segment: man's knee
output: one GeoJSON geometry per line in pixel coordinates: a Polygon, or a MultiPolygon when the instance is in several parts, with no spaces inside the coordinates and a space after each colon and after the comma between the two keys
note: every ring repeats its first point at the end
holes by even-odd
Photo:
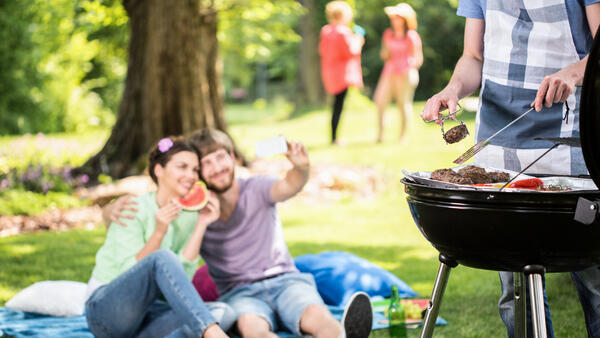
{"type": "Polygon", "coordinates": [[[302,319],[334,319],[328,309],[321,305],[317,304],[311,304],[307,306],[302,315],[302,319]]]}
{"type": "Polygon", "coordinates": [[[241,334],[245,334],[243,333],[267,332],[271,330],[270,326],[266,319],[258,315],[254,314],[243,314],[238,317],[237,322],[237,327],[241,334]]]}
{"type": "Polygon", "coordinates": [[[322,336],[317,333],[324,332],[335,333],[334,336],[338,336],[341,329],[341,325],[331,314],[325,306],[317,304],[311,304],[303,311],[300,321],[300,327],[301,331],[309,333],[315,336],[322,336]]]}

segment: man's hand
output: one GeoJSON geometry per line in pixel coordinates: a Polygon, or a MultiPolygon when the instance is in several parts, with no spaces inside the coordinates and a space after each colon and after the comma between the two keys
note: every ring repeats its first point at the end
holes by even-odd
{"type": "Polygon", "coordinates": [[[542,105],[548,108],[552,106],[553,103],[561,102],[565,102],[570,95],[575,91],[575,86],[582,84],[585,65],[582,61],[587,60],[587,57],[586,57],[580,61],[562,69],[555,73],[544,77],[537,92],[536,98],[531,105],[538,112],[542,109],[542,105]]]}
{"type": "Polygon", "coordinates": [[[206,226],[216,221],[220,216],[220,202],[217,196],[213,191],[209,191],[208,201],[205,207],[199,211],[198,222],[203,222],[206,226]]]}
{"type": "Polygon", "coordinates": [[[138,211],[136,207],[138,203],[132,199],[134,195],[129,194],[120,197],[113,202],[107,205],[103,209],[102,216],[108,229],[110,223],[114,222],[123,226],[127,226],[121,219],[125,218],[128,219],[134,219],[135,215],[123,213],[127,210],[134,212],[134,213],[138,211]]]}
{"type": "Polygon", "coordinates": [[[308,170],[310,164],[307,150],[303,144],[298,142],[288,142],[288,150],[285,155],[295,168],[302,170],[308,170]]]}
{"type": "MultiPolygon", "coordinates": [[[[442,110],[447,109],[452,112],[456,111],[456,107],[459,100],[457,92],[450,87],[446,87],[446,88],[429,99],[428,99],[424,108],[420,115],[425,121],[434,120],[439,118],[443,115],[439,113],[442,110]]],[[[436,123],[442,123],[437,121],[436,123]]]]}
{"type": "Polygon", "coordinates": [[[175,219],[176,219],[182,209],[181,205],[174,200],[171,200],[164,206],[159,209],[155,214],[156,221],[156,225],[155,232],[158,232],[164,235],[167,232],[169,224],[175,219]]]}
{"type": "Polygon", "coordinates": [[[292,163],[293,168],[287,172],[285,178],[277,181],[272,186],[270,192],[271,198],[273,202],[281,202],[293,196],[301,190],[308,180],[309,176],[309,170],[310,166],[308,152],[304,145],[297,142],[288,142],[288,150],[286,153],[287,158],[292,163]]]}

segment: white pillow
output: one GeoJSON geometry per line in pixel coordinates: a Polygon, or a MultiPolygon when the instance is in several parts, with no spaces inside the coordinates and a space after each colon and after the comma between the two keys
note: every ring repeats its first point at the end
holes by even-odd
{"type": "Polygon", "coordinates": [[[80,315],[84,312],[85,297],[87,285],[85,283],[72,281],[40,281],[22,290],[18,293],[5,304],[6,307],[27,312],[31,312],[54,316],[68,317],[80,315]]]}

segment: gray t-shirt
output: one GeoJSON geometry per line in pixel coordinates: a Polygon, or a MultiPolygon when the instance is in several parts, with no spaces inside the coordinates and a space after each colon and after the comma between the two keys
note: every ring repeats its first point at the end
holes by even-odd
{"type": "Polygon", "coordinates": [[[209,225],[204,236],[201,248],[201,255],[208,266],[209,272],[216,284],[220,295],[240,286],[283,273],[297,271],[284,239],[282,226],[276,211],[276,206],[270,196],[270,188],[277,179],[263,176],[257,176],[247,179],[238,179],[239,189],[239,198],[234,210],[227,222],[217,221],[209,225]]]}

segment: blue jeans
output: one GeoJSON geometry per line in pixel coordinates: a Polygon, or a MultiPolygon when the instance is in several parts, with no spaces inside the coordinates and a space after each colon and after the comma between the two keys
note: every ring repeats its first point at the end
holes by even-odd
{"type": "Polygon", "coordinates": [[[86,316],[89,328],[95,336],[100,337],[201,337],[209,326],[217,322],[225,332],[235,321],[235,311],[223,303],[204,303],[189,280],[177,256],[169,250],[161,249],[150,254],[111,282],[94,291],[86,303],[86,316]],[[166,303],[158,299],[162,296],[166,299],[166,303]]]}
{"type": "MultiPolygon", "coordinates": [[[[580,271],[571,272],[571,277],[575,284],[583,310],[585,318],[587,332],[589,337],[600,338],[600,267],[597,266],[580,271]]],[[[508,337],[514,337],[514,297],[513,272],[499,272],[502,286],[502,294],[498,305],[500,314],[507,328],[508,337]]],[[[544,301],[546,320],[546,324],[548,337],[554,337],[552,322],[545,290],[544,291],[544,301]]],[[[527,306],[527,327],[528,337],[532,337],[532,331],[530,309],[529,303],[527,306]]],[[[526,299],[530,299],[528,287],[526,299]]]]}
{"type": "Polygon", "coordinates": [[[271,330],[275,332],[279,330],[278,324],[295,335],[302,336],[300,329],[300,319],[307,307],[312,304],[325,305],[318,292],[312,274],[291,272],[268,278],[235,288],[221,296],[220,301],[227,303],[237,312],[238,316],[249,313],[257,315],[265,319],[270,326],[271,330]]]}

